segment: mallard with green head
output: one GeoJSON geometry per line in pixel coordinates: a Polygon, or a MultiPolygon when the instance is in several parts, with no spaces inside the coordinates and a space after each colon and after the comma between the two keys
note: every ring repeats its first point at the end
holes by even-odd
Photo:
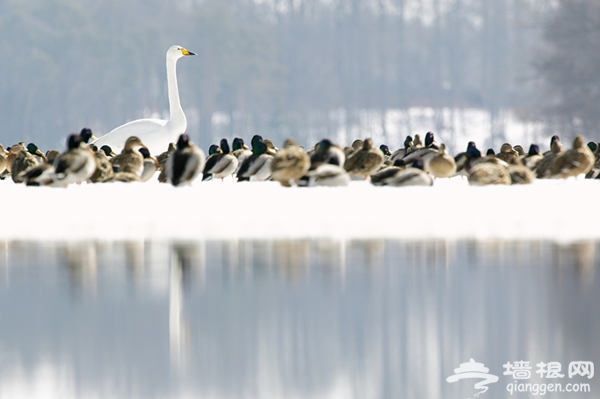
{"type": "Polygon", "coordinates": [[[202,171],[205,163],[205,156],[202,150],[189,140],[189,136],[184,133],[179,136],[176,146],[176,150],[169,156],[166,166],[168,181],[174,186],[190,185],[202,171]]]}

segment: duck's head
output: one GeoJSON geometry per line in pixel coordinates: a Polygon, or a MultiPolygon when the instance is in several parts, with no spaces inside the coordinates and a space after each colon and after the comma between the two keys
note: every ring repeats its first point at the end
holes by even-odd
{"type": "Polygon", "coordinates": [[[54,149],[52,150],[48,150],[45,154],[45,155],[47,162],[52,164],[59,155],[60,157],[60,153],[58,150],[54,150],[54,149]]]}
{"type": "Polygon", "coordinates": [[[104,152],[107,157],[112,157],[116,155],[110,146],[106,145],[102,145],[99,150],[104,152]]]}
{"type": "Polygon", "coordinates": [[[362,149],[366,151],[367,151],[373,148],[373,142],[371,138],[368,138],[364,140],[362,144],[362,149]]]}
{"type": "Polygon", "coordinates": [[[597,152],[595,151],[599,148],[598,147],[597,143],[591,141],[587,143],[588,148],[593,152],[597,152]]]}
{"type": "Polygon", "coordinates": [[[228,141],[226,138],[224,138],[220,140],[220,147],[222,151],[222,153],[226,154],[230,153],[230,149],[228,141]]]}
{"type": "Polygon", "coordinates": [[[208,150],[208,154],[211,155],[218,153],[222,153],[221,147],[215,144],[211,144],[208,150]]]}
{"type": "Polygon", "coordinates": [[[189,146],[190,145],[189,136],[185,133],[184,133],[180,135],[177,142],[176,147],[178,150],[182,150],[189,146]]]}
{"type": "Polygon", "coordinates": [[[475,142],[471,141],[469,141],[467,147],[466,152],[467,158],[471,159],[475,159],[481,157],[481,152],[477,148],[475,142]]]}
{"type": "Polygon", "coordinates": [[[267,145],[261,140],[262,141],[257,141],[255,145],[253,146],[252,150],[253,154],[258,155],[260,155],[266,153],[267,149],[267,145]]]}
{"type": "Polygon", "coordinates": [[[521,156],[525,155],[525,153],[523,147],[520,145],[515,145],[514,147],[513,145],[513,150],[516,151],[517,155],[521,156]]]}
{"type": "Polygon", "coordinates": [[[403,145],[404,143],[404,148],[407,149],[413,146],[413,140],[412,136],[408,135],[405,139],[403,145]]]}
{"type": "Polygon", "coordinates": [[[95,140],[96,138],[93,134],[91,129],[86,127],[80,131],[80,136],[83,142],[85,143],[89,143],[90,141],[91,140],[95,140]]]}
{"type": "Polygon", "coordinates": [[[419,134],[415,134],[413,141],[413,145],[417,146],[421,146],[423,144],[422,142],[419,134]]]}
{"type": "Polygon", "coordinates": [[[362,148],[364,143],[363,140],[359,139],[357,139],[353,141],[351,146],[353,150],[358,150],[362,148]]]}
{"type": "Polygon", "coordinates": [[[267,139],[264,139],[263,141],[266,147],[268,153],[272,155],[275,155],[278,150],[278,149],[271,140],[267,139]]]}
{"type": "Polygon", "coordinates": [[[326,151],[330,149],[333,145],[333,143],[328,139],[322,139],[317,145],[318,150],[321,151],[326,151]]]}
{"type": "Polygon", "coordinates": [[[288,138],[284,141],[283,148],[288,148],[298,146],[297,142],[292,138],[288,138]]]}
{"type": "Polygon", "coordinates": [[[137,146],[141,147],[145,147],[143,143],[139,137],[135,136],[131,136],[125,141],[124,150],[130,150],[136,147],[137,146]]]}
{"type": "Polygon", "coordinates": [[[167,57],[177,59],[186,56],[194,55],[196,54],[179,45],[172,45],[167,51],[167,57]]]}
{"type": "Polygon", "coordinates": [[[505,154],[513,153],[514,151],[511,144],[507,143],[503,143],[500,150],[501,153],[507,153],[505,154]]]}
{"type": "Polygon", "coordinates": [[[260,141],[261,142],[263,141],[263,137],[261,135],[255,134],[251,139],[251,147],[254,148],[256,143],[260,141]]]}
{"type": "Polygon", "coordinates": [[[557,154],[561,152],[562,150],[562,144],[556,135],[556,139],[552,141],[551,142],[551,152],[555,154],[557,154]]]}
{"type": "Polygon", "coordinates": [[[140,146],[139,151],[142,155],[144,159],[146,159],[150,158],[150,153],[147,147],[141,147],[140,146]]]}
{"type": "Polygon", "coordinates": [[[35,143],[28,143],[26,147],[28,152],[33,155],[35,155],[43,157],[44,155],[39,149],[35,143]]]}
{"type": "Polygon", "coordinates": [[[496,155],[494,149],[492,148],[488,148],[486,152],[486,156],[492,156],[496,155]]]}
{"type": "Polygon", "coordinates": [[[381,144],[379,147],[379,148],[385,156],[390,156],[392,155],[390,150],[388,146],[384,144],[381,144]]]}
{"type": "Polygon", "coordinates": [[[81,143],[82,143],[80,135],[76,134],[70,134],[67,139],[67,146],[69,150],[75,149],[80,147],[81,143]]]}
{"type": "Polygon", "coordinates": [[[244,143],[243,139],[239,137],[236,137],[233,139],[232,146],[233,151],[239,150],[244,148],[244,143]]]}
{"type": "Polygon", "coordinates": [[[434,133],[429,131],[429,132],[426,133],[425,138],[425,146],[428,147],[433,144],[434,140],[434,133]]]}
{"type": "Polygon", "coordinates": [[[573,147],[574,149],[578,149],[583,148],[585,144],[583,136],[578,134],[574,139],[573,142],[573,147]]]}
{"type": "Polygon", "coordinates": [[[539,146],[536,144],[531,144],[529,148],[528,155],[530,156],[539,155],[539,146]]]}

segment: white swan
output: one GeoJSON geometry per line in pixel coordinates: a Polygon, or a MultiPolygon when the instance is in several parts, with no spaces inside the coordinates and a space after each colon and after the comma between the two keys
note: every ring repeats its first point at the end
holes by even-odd
{"type": "Polygon", "coordinates": [[[180,103],[176,70],[176,64],[179,58],[196,54],[178,45],[173,45],[167,50],[166,57],[166,65],[170,116],[168,120],[158,119],[140,119],[129,122],[116,128],[95,140],[93,144],[100,148],[103,145],[109,145],[115,153],[119,153],[128,137],[133,136],[138,136],[151,153],[155,155],[166,151],[170,142],[176,142],[180,134],[185,133],[187,126],[187,121],[180,103]]]}

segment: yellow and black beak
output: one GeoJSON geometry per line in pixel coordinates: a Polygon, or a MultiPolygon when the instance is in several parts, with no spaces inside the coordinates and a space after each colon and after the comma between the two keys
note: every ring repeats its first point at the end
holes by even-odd
{"type": "Polygon", "coordinates": [[[188,50],[184,48],[181,48],[181,51],[184,56],[192,55],[196,55],[195,53],[191,52],[188,50]]]}

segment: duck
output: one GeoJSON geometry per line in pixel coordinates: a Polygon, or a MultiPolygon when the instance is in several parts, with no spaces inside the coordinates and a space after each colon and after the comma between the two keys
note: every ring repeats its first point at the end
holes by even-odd
{"type": "Polygon", "coordinates": [[[30,168],[23,172],[22,176],[24,182],[26,186],[44,186],[51,185],[54,181],[54,169],[51,163],[44,161],[30,168]]]}
{"type": "Polygon", "coordinates": [[[433,179],[431,175],[423,169],[424,167],[423,161],[419,158],[418,158],[413,161],[409,167],[402,168],[392,175],[384,180],[382,185],[398,187],[415,186],[433,186],[433,179]]]}
{"type": "Polygon", "coordinates": [[[299,146],[294,139],[290,138],[285,140],[282,149],[275,154],[271,162],[271,178],[279,182],[282,186],[287,187],[298,184],[299,179],[307,173],[311,165],[310,158],[303,148],[299,146]]]}
{"type": "Polygon", "coordinates": [[[143,157],[143,163],[142,170],[140,174],[140,181],[145,182],[150,180],[158,170],[159,167],[158,160],[150,154],[149,150],[145,147],[141,147],[139,150],[143,157]]]}
{"type": "Polygon", "coordinates": [[[50,185],[54,179],[54,169],[52,165],[54,161],[60,154],[55,150],[48,150],[46,154],[42,154],[35,144],[31,143],[26,147],[30,153],[36,157],[37,161],[37,165],[31,167],[23,172],[23,182],[28,186],[43,186],[50,185]]]}
{"type": "Polygon", "coordinates": [[[222,151],[219,145],[215,144],[210,144],[208,151],[208,156],[205,163],[202,174],[202,181],[208,180],[212,178],[212,175],[208,173],[208,168],[212,167],[214,163],[216,158],[222,154],[222,151]]]}
{"type": "Polygon", "coordinates": [[[392,165],[388,165],[383,167],[371,175],[370,178],[371,184],[378,186],[382,186],[386,185],[386,179],[390,178],[396,174],[400,170],[405,168],[406,166],[402,159],[397,159],[392,165]]]}
{"type": "Polygon", "coordinates": [[[223,181],[225,177],[231,176],[238,166],[238,160],[231,151],[227,139],[222,138],[218,147],[219,151],[211,155],[207,158],[203,172],[203,181],[211,177],[217,178],[223,181]]]}
{"type": "Polygon", "coordinates": [[[168,181],[174,186],[190,185],[202,171],[205,163],[205,156],[203,151],[193,143],[190,140],[188,135],[184,133],[178,137],[175,151],[167,158],[166,168],[168,181]]]}
{"type": "Polygon", "coordinates": [[[106,182],[112,179],[114,175],[113,165],[110,161],[110,158],[115,155],[110,146],[104,145],[99,149],[96,147],[91,149],[94,151],[94,156],[96,163],[96,169],[90,178],[91,183],[101,183],[106,182]]]}
{"type": "Polygon", "coordinates": [[[359,139],[355,139],[352,143],[350,147],[345,147],[344,150],[344,154],[346,158],[346,159],[350,156],[357,151],[359,151],[363,146],[363,140],[359,139]]]}
{"type": "Polygon", "coordinates": [[[482,186],[483,185],[494,185],[498,184],[511,185],[511,177],[506,163],[502,164],[491,162],[481,162],[472,166],[468,174],[468,181],[470,185],[482,186]]]}
{"type": "Polygon", "coordinates": [[[133,173],[140,176],[143,170],[144,157],[140,151],[140,149],[146,146],[138,136],[130,136],[126,141],[121,153],[111,158],[110,162],[113,166],[117,167],[117,171],[120,172],[133,173]]]}
{"type": "Polygon", "coordinates": [[[545,152],[542,154],[543,156],[550,155],[552,152],[552,148],[555,141],[560,141],[559,136],[557,135],[553,135],[550,140],[550,145],[549,150],[545,152]]]}
{"type": "Polygon", "coordinates": [[[443,143],[439,145],[439,150],[435,152],[430,156],[426,156],[423,158],[424,170],[428,172],[433,176],[437,178],[445,178],[454,176],[456,173],[456,164],[454,158],[447,154],[446,153],[446,147],[443,143]]]}
{"type": "Polygon", "coordinates": [[[8,167],[10,171],[13,182],[18,183],[24,183],[24,175],[27,170],[36,166],[40,162],[28,149],[23,143],[19,143],[11,147],[7,157],[8,167]]]}
{"type": "Polygon", "coordinates": [[[373,142],[371,138],[367,138],[361,142],[362,145],[360,149],[354,151],[344,162],[344,168],[352,177],[353,175],[362,177],[366,179],[373,173],[378,170],[384,161],[384,155],[380,150],[374,147],[373,142]]]}
{"type": "Polygon", "coordinates": [[[508,166],[508,172],[510,176],[511,184],[531,184],[535,179],[535,173],[531,169],[519,162],[516,164],[512,164],[508,166]]]}
{"type": "Polygon", "coordinates": [[[517,153],[518,156],[521,157],[525,156],[526,155],[524,149],[521,145],[517,145],[513,146],[513,148],[517,153]]]}
{"type": "Polygon", "coordinates": [[[436,142],[434,133],[430,131],[428,131],[425,136],[425,140],[424,143],[425,147],[429,148],[438,149],[440,148],[440,144],[436,142]]]}
{"type": "Polygon", "coordinates": [[[180,135],[186,132],[187,128],[187,120],[181,105],[180,101],[177,78],[176,66],[178,59],[196,54],[179,45],[173,45],[166,51],[166,67],[169,107],[170,114],[169,119],[165,120],[159,119],[140,119],[129,122],[114,129],[93,141],[96,146],[109,145],[117,153],[121,151],[124,141],[131,136],[138,136],[145,143],[151,154],[158,154],[166,148],[170,142],[176,141],[180,135]]]}
{"type": "Polygon", "coordinates": [[[346,158],[343,149],[338,146],[334,144],[328,139],[322,139],[315,147],[310,156],[311,164],[310,171],[315,169],[322,164],[330,164],[339,166],[343,167],[346,158]]]}
{"type": "Polygon", "coordinates": [[[503,143],[500,150],[500,153],[497,154],[496,157],[502,160],[508,164],[517,164],[518,162],[519,156],[517,151],[513,149],[512,145],[508,143],[503,143]]]}
{"type": "Polygon", "coordinates": [[[534,171],[539,163],[543,157],[540,153],[538,144],[531,144],[527,153],[527,154],[521,157],[521,161],[523,165],[529,168],[530,170],[534,171]]]}
{"type": "Polygon", "coordinates": [[[351,178],[350,176],[343,167],[335,164],[327,163],[320,163],[299,180],[299,186],[308,187],[322,186],[327,187],[334,187],[347,186],[350,182],[351,178]]]}
{"type": "Polygon", "coordinates": [[[551,167],[554,162],[563,152],[562,148],[562,144],[558,136],[553,136],[551,140],[551,151],[545,153],[542,159],[538,162],[535,170],[537,178],[547,178],[551,177],[551,167]]]}
{"type": "Polygon", "coordinates": [[[457,173],[467,174],[471,166],[471,163],[480,158],[481,158],[481,152],[476,146],[475,142],[469,140],[467,147],[465,151],[458,154],[454,157],[457,170],[457,173]]]}
{"type": "MultiPolygon", "coordinates": [[[[599,177],[600,175],[600,147],[598,143],[590,142],[589,141],[588,146],[594,155],[595,156],[595,160],[593,168],[587,173],[585,177],[589,179],[594,179],[599,177]]],[[[0,170],[1,172],[1,167],[0,170]]]]}
{"type": "Polygon", "coordinates": [[[379,147],[380,151],[383,153],[384,157],[384,163],[389,161],[392,154],[390,150],[388,145],[385,144],[381,144],[379,147]]]}
{"type": "Polygon", "coordinates": [[[270,139],[263,139],[263,141],[266,147],[266,153],[270,155],[275,155],[279,149],[278,149],[270,139]]]}
{"type": "Polygon", "coordinates": [[[415,134],[413,140],[413,144],[409,149],[408,153],[419,149],[424,147],[424,145],[419,134],[415,134]]]}
{"type": "Polygon", "coordinates": [[[252,155],[244,160],[243,164],[240,167],[237,174],[237,181],[264,181],[269,179],[271,174],[271,168],[270,166],[274,155],[267,153],[267,146],[262,139],[256,139],[252,144],[252,155]]]}
{"type": "Polygon", "coordinates": [[[6,151],[4,147],[0,144],[0,179],[4,179],[9,173],[8,168],[7,170],[8,161],[7,159],[8,155],[8,151],[6,151]]]}
{"type": "Polygon", "coordinates": [[[39,163],[45,162],[46,161],[46,157],[41,151],[35,143],[28,143],[26,147],[29,153],[33,155],[39,163]]]}
{"type": "Polygon", "coordinates": [[[54,178],[52,186],[65,187],[73,183],[79,184],[88,180],[94,173],[96,169],[96,163],[94,155],[89,147],[85,146],[81,139],[80,135],[76,134],[70,134],[67,140],[67,151],[61,154],[54,162],[54,178]]]}
{"type": "Polygon", "coordinates": [[[158,167],[160,172],[157,180],[161,183],[165,183],[169,180],[167,178],[166,167],[167,161],[169,157],[176,149],[175,143],[169,143],[167,150],[160,154],[156,157],[159,166],[158,167]]]}
{"type": "Polygon", "coordinates": [[[409,150],[413,145],[413,137],[409,135],[407,135],[403,143],[403,148],[401,148],[392,153],[390,157],[390,161],[393,162],[398,159],[401,159],[407,154],[409,150]]]}
{"type": "Polygon", "coordinates": [[[593,153],[585,144],[583,136],[578,134],[573,141],[572,148],[564,152],[554,159],[550,167],[550,175],[554,178],[563,178],[574,177],[579,175],[588,173],[593,167],[595,162],[595,158],[593,153]]]}
{"type": "Polygon", "coordinates": [[[79,134],[81,139],[84,144],[90,144],[90,142],[93,142],[97,140],[97,137],[93,135],[92,129],[85,127],[83,128],[82,128],[79,134]]]}
{"type": "Polygon", "coordinates": [[[246,144],[245,144],[243,139],[239,137],[235,137],[232,142],[232,152],[234,156],[238,159],[238,166],[233,174],[237,175],[239,168],[243,163],[245,159],[252,155],[252,152],[246,144]]]}

